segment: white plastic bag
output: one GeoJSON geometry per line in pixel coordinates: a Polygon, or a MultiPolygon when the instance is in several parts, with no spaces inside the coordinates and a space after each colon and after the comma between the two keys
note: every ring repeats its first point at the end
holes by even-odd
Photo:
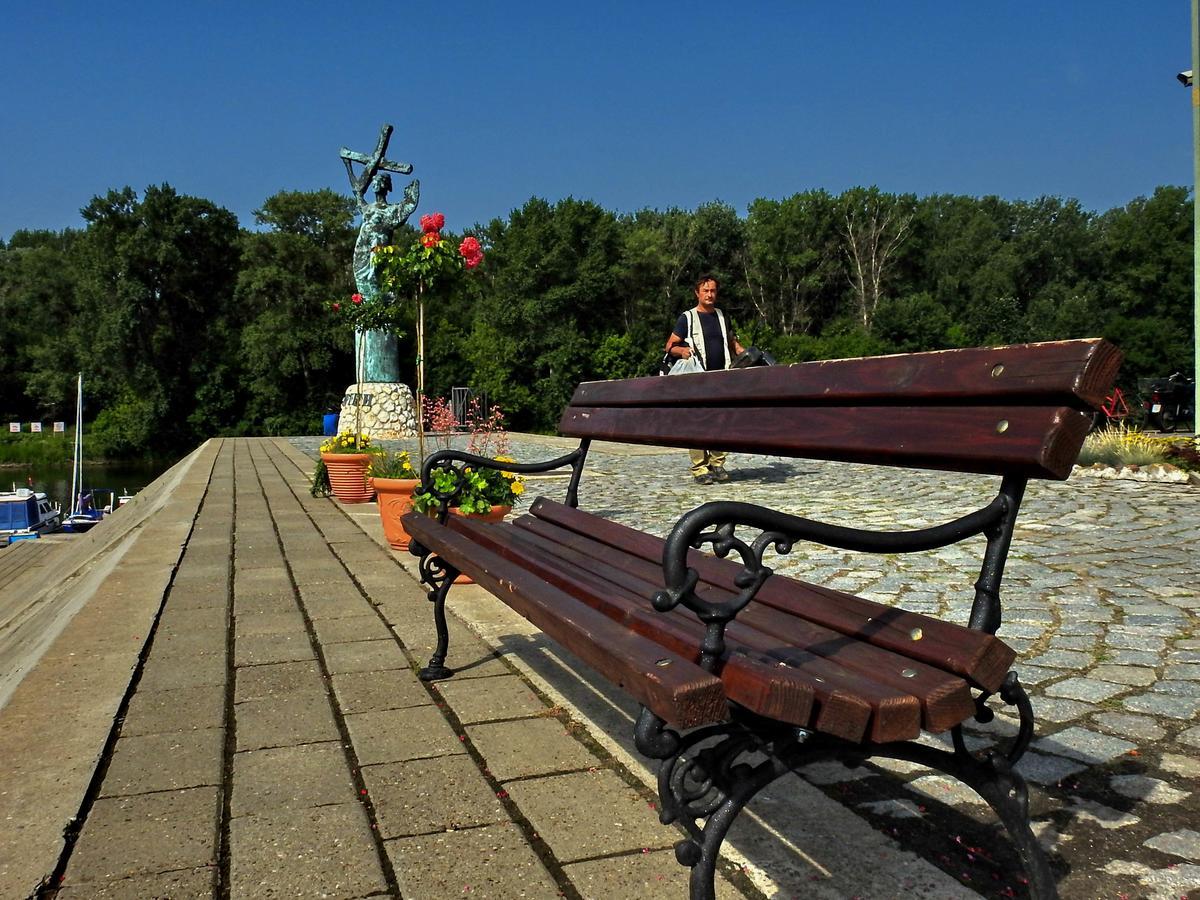
{"type": "Polygon", "coordinates": [[[694,355],[686,358],[681,358],[673,365],[668,373],[670,375],[690,374],[704,371],[703,367],[694,355]]]}

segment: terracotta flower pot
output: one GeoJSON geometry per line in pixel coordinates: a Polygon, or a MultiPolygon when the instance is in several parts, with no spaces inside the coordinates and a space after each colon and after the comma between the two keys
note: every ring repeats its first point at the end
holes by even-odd
{"type": "Polygon", "coordinates": [[[371,477],[370,482],[375,492],[385,537],[392,548],[399,550],[407,550],[410,543],[410,538],[400,518],[411,509],[413,492],[420,483],[419,479],[406,479],[371,477]]]}
{"type": "MultiPolygon", "coordinates": [[[[489,513],[462,513],[458,508],[452,508],[448,511],[452,514],[479,520],[490,523],[496,523],[502,521],[508,513],[512,511],[512,506],[499,506],[493,505],[489,513]]],[[[454,584],[474,584],[473,579],[464,573],[460,573],[455,579],[454,584]]]]}
{"type": "Polygon", "coordinates": [[[366,453],[321,453],[321,458],[327,468],[332,491],[337,500],[346,504],[369,502],[374,497],[374,491],[367,482],[366,470],[372,457],[366,453]]]}

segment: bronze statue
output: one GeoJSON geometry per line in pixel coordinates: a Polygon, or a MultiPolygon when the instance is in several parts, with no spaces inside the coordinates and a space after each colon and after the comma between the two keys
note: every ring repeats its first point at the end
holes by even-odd
{"type": "MultiPolygon", "coordinates": [[[[352,257],[352,268],[357,290],[368,304],[380,294],[372,259],[373,248],[390,243],[395,229],[404,224],[419,204],[419,182],[415,178],[404,189],[402,202],[389,204],[386,197],[393,188],[389,172],[409,174],[414,170],[411,164],[395,162],[384,157],[393,128],[390,124],[384,124],[374,153],[370,156],[342,148],[340,152],[362,216],[362,221],[352,257]],[[360,163],[365,167],[360,177],[354,174],[353,163],[360,163]],[[366,201],[366,192],[372,187],[376,196],[374,202],[366,201]]],[[[388,332],[369,331],[356,335],[356,359],[363,359],[362,382],[400,383],[399,353],[396,337],[388,332]],[[360,357],[360,340],[363,344],[360,357]]]]}

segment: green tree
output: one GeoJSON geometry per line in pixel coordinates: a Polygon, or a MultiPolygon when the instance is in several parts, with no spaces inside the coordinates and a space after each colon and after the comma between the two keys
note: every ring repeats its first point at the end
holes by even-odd
{"type": "Polygon", "coordinates": [[[304,433],[312,429],[321,412],[335,404],[353,375],[352,336],[348,329],[336,327],[329,311],[332,301],[348,299],[353,290],[349,262],[356,234],[353,224],[354,201],[326,189],[315,192],[281,192],[267,199],[255,213],[256,223],[268,231],[244,234],[235,292],[239,333],[230,336],[240,344],[240,363],[245,373],[243,430],[273,433],[304,433]]]}
{"type": "Polygon", "coordinates": [[[822,190],[813,190],[779,201],[759,199],[750,204],[746,223],[745,284],[749,301],[761,322],[782,334],[807,333],[833,312],[839,292],[840,270],[837,209],[834,197],[822,190]]]}
{"type": "Polygon", "coordinates": [[[870,332],[875,311],[887,292],[889,280],[898,260],[900,248],[908,236],[914,215],[915,197],[909,195],[899,196],[885,194],[873,186],[867,189],[855,188],[844,192],[838,200],[843,221],[844,251],[846,271],[857,316],[863,330],[870,332]]]}
{"type": "Polygon", "coordinates": [[[617,217],[592,202],[567,198],[553,205],[535,197],[513,212],[508,222],[493,221],[484,231],[483,242],[487,248],[488,290],[477,308],[478,314],[466,350],[475,374],[472,386],[487,391],[490,399],[504,407],[514,427],[551,428],[577,383],[588,378],[594,348],[606,333],[619,330],[614,312],[614,286],[619,284],[622,243],[617,217]]]}
{"type": "Polygon", "coordinates": [[[75,270],[71,253],[80,233],[70,230],[62,232],[38,231],[16,231],[5,248],[0,250],[0,348],[0,383],[5,384],[1,413],[20,419],[52,417],[66,418],[74,403],[74,375],[81,361],[76,343],[64,339],[64,326],[75,320],[75,270]]]}
{"type": "MultiPolygon", "coordinates": [[[[105,407],[136,405],[147,426],[144,451],[175,451],[186,449],[236,421],[239,370],[228,327],[238,262],[238,230],[235,216],[204,199],[179,195],[169,185],[147,187],[142,200],[130,187],[95,198],[81,211],[88,225],[79,246],[79,315],[71,328],[78,346],[90,347],[83,366],[92,397],[105,407]]],[[[127,443],[123,435],[97,428],[97,439],[115,446],[127,443]]]]}

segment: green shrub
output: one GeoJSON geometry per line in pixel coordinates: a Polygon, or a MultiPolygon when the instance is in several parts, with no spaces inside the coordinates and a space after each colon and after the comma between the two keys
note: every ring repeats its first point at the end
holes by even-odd
{"type": "Polygon", "coordinates": [[[1161,441],[1134,429],[1126,429],[1122,427],[1112,427],[1087,435],[1077,463],[1084,466],[1098,464],[1119,468],[1132,465],[1142,466],[1167,462],[1167,454],[1161,441]]]}

